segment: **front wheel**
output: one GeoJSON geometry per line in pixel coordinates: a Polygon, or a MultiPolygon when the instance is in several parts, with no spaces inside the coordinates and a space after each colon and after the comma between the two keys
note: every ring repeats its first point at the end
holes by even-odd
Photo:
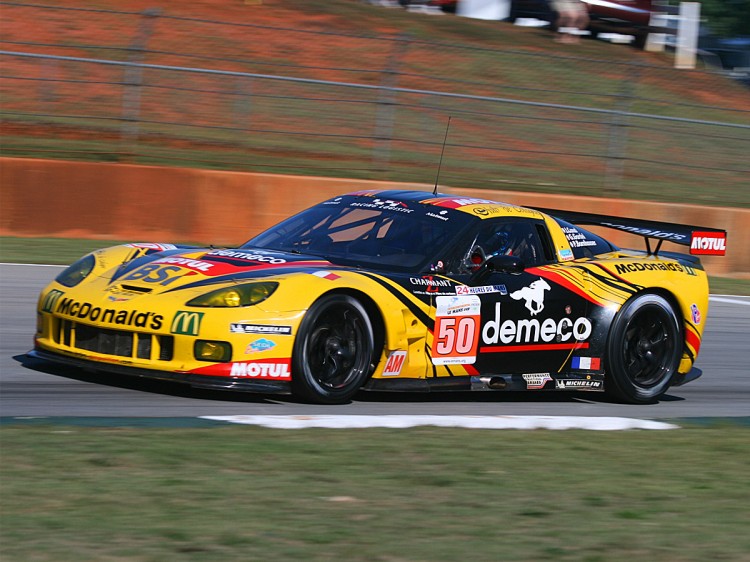
{"type": "Polygon", "coordinates": [[[682,353],[682,332],[680,322],[669,302],[664,298],[655,294],[641,294],[627,302],[615,317],[607,345],[607,390],[615,398],[628,403],[641,404],[655,402],[665,393],[678,366],[682,353]]]}
{"type": "Polygon", "coordinates": [[[333,294],[322,297],[311,306],[302,322],[294,345],[292,366],[293,370],[292,386],[294,394],[308,401],[325,404],[338,404],[347,402],[362,386],[370,373],[374,345],[373,328],[364,307],[353,297],[341,294],[333,294]]]}

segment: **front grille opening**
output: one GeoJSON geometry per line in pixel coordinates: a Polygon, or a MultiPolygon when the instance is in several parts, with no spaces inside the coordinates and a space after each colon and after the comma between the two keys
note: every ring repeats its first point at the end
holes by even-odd
{"type": "Polygon", "coordinates": [[[129,332],[94,327],[81,324],[77,324],[75,332],[75,347],[81,349],[98,353],[123,357],[132,357],[133,353],[133,334],[129,332]]]}
{"type": "Polygon", "coordinates": [[[72,338],[71,337],[73,322],[68,320],[62,320],[60,329],[61,333],[61,340],[63,345],[70,347],[72,338]]]}
{"type": "Polygon", "coordinates": [[[148,360],[169,361],[173,360],[174,354],[174,336],[152,334],[122,330],[109,329],[77,323],[66,319],[53,318],[52,323],[51,337],[56,344],[71,348],[94,352],[99,354],[148,360]]]}
{"type": "Polygon", "coordinates": [[[159,355],[158,359],[162,361],[171,361],[173,357],[174,349],[174,336],[168,335],[162,336],[156,336],[159,344],[159,355]]]}
{"type": "Polygon", "coordinates": [[[137,358],[144,359],[151,359],[152,343],[152,336],[149,334],[144,334],[134,334],[137,339],[137,358]]]}

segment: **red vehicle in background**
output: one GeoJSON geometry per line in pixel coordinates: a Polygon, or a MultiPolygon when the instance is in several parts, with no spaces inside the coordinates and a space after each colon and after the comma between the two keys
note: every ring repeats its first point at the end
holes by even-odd
{"type": "MultiPolygon", "coordinates": [[[[646,44],[649,33],[664,33],[670,30],[654,27],[651,23],[652,13],[670,13],[675,12],[676,8],[654,0],[581,0],[587,7],[590,19],[588,30],[595,36],[601,33],[617,33],[627,35],[633,35],[635,39],[634,44],[641,48],[646,44]]],[[[553,26],[558,17],[547,0],[511,0],[510,14],[509,21],[515,21],[521,18],[533,18],[549,22],[553,26]]],[[[456,11],[459,0],[431,0],[429,3],[450,12],[456,11]]]]}

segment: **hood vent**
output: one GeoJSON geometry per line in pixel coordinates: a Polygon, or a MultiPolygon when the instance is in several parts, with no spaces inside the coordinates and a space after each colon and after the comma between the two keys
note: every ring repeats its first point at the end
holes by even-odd
{"type": "Polygon", "coordinates": [[[134,292],[143,293],[150,293],[153,289],[149,287],[142,287],[131,285],[121,284],[120,287],[123,290],[134,292]]]}

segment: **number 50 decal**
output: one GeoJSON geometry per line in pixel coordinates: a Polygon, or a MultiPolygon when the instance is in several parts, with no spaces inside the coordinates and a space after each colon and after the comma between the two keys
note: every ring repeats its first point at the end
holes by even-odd
{"type": "Polygon", "coordinates": [[[436,300],[437,305],[432,353],[432,362],[437,365],[444,364],[474,364],[479,343],[480,323],[480,298],[474,294],[464,296],[438,296],[436,300]]]}

